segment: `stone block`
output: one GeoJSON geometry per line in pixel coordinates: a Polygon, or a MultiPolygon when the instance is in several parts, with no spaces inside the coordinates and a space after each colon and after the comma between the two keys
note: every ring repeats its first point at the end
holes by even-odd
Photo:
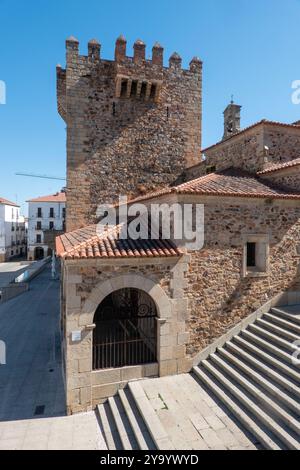
{"type": "Polygon", "coordinates": [[[143,376],[146,377],[151,377],[158,376],[158,371],[159,367],[157,363],[152,363],[154,364],[146,364],[142,366],[143,370],[143,376]]]}
{"type": "Polygon", "coordinates": [[[143,377],[143,367],[141,366],[129,366],[120,369],[121,374],[121,381],[127,381],[135,379],[139,379],[143,377]]]}
{"type": "Polygon", "coordinates": [[[79,371],[80,373],[84,372],[88,372],[92,370],[92,366],[90,358],[86,358],[88,359],[79,359],[79,371]]]}
{"type": "Polygon", "coordinates": [[[161,361],[159,365],[159,376],[163,377],[164,376],[173,375],[177,374],[177,361],[174,359],[169,360],[161,361]]]}
{"type": "Polygon", "coordinates": [[[92,400],[107,398],[111,396],[113,396],[117,394],[119,389],[123,387],[127,384],[127,382],[123,383],[119,382],[120,383],[114,383],[103,385],[93,386],[92,389],[92,400]]]}
{"type": "Polygon", "coordinates": [[[91,394],[92,388],[90,387],[84,387],[80,389],[80,404],[85,405],[91,405],[91,394]]]}
{"type": "Polygon", "coordinates": [[[177,364],[177,370],[178,374],[187,373],[191,371],[193,364],[193,363],[192,359],[188,358],[181,358],[183,359],[178,359],[177,364]]]}
{"type": "Polygon", "coordinates": [[[121,381],[121,369],[103,369],[105,370],[93,371],[91,375],[91,379],[92,385],[102,385],[121,381]]]}

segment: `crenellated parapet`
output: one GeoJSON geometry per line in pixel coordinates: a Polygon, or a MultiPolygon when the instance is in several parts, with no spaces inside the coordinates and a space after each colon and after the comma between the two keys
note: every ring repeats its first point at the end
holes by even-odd
{"type": "MultiPolygon", "coordinates": [[[[133,46],[133,56],[127,56],[127,42],[124,36],[120,35],[117,39],[115,45],[115,49],[114,60],[116,64],[132,63],[140,65],[141,64],[163,67],[164,59],[163,53],[164,49],[157,41],[152,48],[152,56],[150,59],[146,58],[146,44],[140,39],[136,40],[133,46]]],[[[91,61],[100,61],[100,55],[101,45],[95,38],[88,42],[88,54],[87,56],[79,54],[79,42],[75,37],[71,36],[66,41],[67,62],[79,60],[77,61],[88,59],[91,61]]],[[[169,68],[174,70],[180,70],[182,66],[182,60],[180,56],[176,51],[169,57],[169,68]]],[[[189,70],[196,73],[201,71],[202,67],[202,63],[200,59],[195,56],[190,63],[190,67],[189,70]]]]}

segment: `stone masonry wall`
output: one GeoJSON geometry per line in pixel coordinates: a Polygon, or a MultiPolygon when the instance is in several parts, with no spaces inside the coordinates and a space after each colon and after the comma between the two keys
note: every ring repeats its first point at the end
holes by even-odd
{"type": "Polygon", "coordinates": [[[286,187],[299,193],[300,187],[300,174],[299,167],[295,167],[292,171],[286,171],[282,172],[278,172],[262,175],[264,179],[286,187]]]}
{"type": "Polygon", "coordinates": [[[258,125],[236,135],[204,151],[204,154],[206,158],[204,167],[202,164],[187,170],[188,175],[196,177],[198,169],[198,176],[205,174],[205,167],[210,166],[215,166],[217,171],[232,167],[240,168],[254,173],[268,168],[275,164],[292,160],[300,156],[300,127],[283,126],[275,123],[262,122],[258,125]]]}
{"type": "Polygon", "coordinates": [[[189,70],[182,70],[180,57],[176,54],[171,55],[168,69],[162,65],[162,48],[158,45],[154,45],[152,60],[145,60],[145,45],[140,41],[136,41],[134,57],[127,57],[125,52],[126,42],[120,37],[116,44],[116,61],[100,60],[100,45],[95,42],[89,43],[89,56],[83,56],[78,54],[78,42],[72,37],[67,43],[67,70],[57,67],[57,76],[58,110],[67,124],[67,231],[83,226],[94,221],[97,204],[105,202],[112,202],[121,194],[138,195],[146,191],[174,183],[185,168],[200,162],[201,135],[201,114],[202,64],[199,59],[192,59],[189,70]]]}
{"type": "Polygon", "coordinates": [[[244,202],[240,200],[222,198],[222,202],[213,197],[205,201],[205,244],[202,250],[190,253],[191,259],[186,283],[185,294],[189,302],[189,322],[190,341],[187,347],[187,353],[193,356],[223,334],[229,329],[277,294],[292,287],[299,275],[298,268],[300,258],[299,254],[300,238],[300,206],[290,201],[285,204],[278,202],[273,203],[262,200],[244,202]],[[260,273],[257,277],[242,277],[244,234],[266,234],[270,236],[269,274],[260,273]]]}
{"type": "Polygon", "coordinates": [[[138,379],[144,376],[153,375],[169,375],[185,372],[190,369],[191,363],[186,358],[186,344],[189,340],[189,334],[186,330],[187,300],[183,298],[184,274],[188,268],[187,260],[184,256],[179,259],[155,259],[151,261],[141,259],[123,260],[90,260],[73,263],[68,261],[63,263],[63,283],[62,304],[64,323],[64,342],[67,396],[67,407],[68,413],[90,410],[98,403],[117,392],[119,388],[123,388],[130,379],[138,379]],[[92,326],[94,313],[102,299],[108,296],[107,285],[111,286],[113,291],[125,287],[136,287],[147,292],[151,297],[157,306],[158,311],[157,328],[158,337],[157,350],[157,363],[140,366],[92,371],[92,326]],[[71,331],[81,331],[82,337],[79,342],[71,342],[71,331]]]}

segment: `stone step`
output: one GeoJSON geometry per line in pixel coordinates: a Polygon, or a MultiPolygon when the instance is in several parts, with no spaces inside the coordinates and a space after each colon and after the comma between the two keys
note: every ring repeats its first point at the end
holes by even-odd
{"type": "Polygon", "coordinates": [[[108,402],[112,413],[119,436],[122,444],[122,448],[125,450],[137,450],[138,446],[132,429],[126,414],[119,396],[108,397],[108,402]]]}
{"type": "Polygon", "coordinates": [[[259,373],[242,360],[241,360],[227,350],[228,349],[220,348],[219,347],[218,352],[230,365],[234,365],[237,369],[243,372],[253,382],[257,383],[261,387],[265,389],[271,396],[276,398],[279,403],[291,410],[299,416],[300,410],[300,404],[267,379],[263,374],[259,373]]]}
{"type": "Polygon", "coordinates": [[[209,360],[204,360],[200,364],[209,371],[228,391],[230,393],[242,404],[246,407],[250,414],[255,415],[258,421],[260,422],[279,439],[288,449],[299,450],[300,446],[299,442],[276,421],[271,416],[265,412],[263,408],[256,403],[252,396],[239,387],[222,372],[220,372],[209,360]]]}
{"type": "Polygon", "coordinates": [[[288,364],[289,364],[291,368],[293,367],[292,360],[292,355],[284,351],[260,336],[254,333],[247,329],[248,330],[244,330],[240,333],[242,337],[246,338],[247,339],[256,345],[270,352],[276,356],[283,360],[288,364]]]}
{"type": "MultiPolygon", "coordinates": [[[[252,367],[261,372],[266,376],[270,378],[277,383],[282,387],[294,395],[300,398],[300,388],[296,384],[289,380],[281,373],[281,374],[266,364],[270,364],[278,369],[277,361],[270,357],[270,361],[267,361],[264,357],[264,353],[260,359],[260,360],[254,356],[250,354],[243,349],[232,341],[228,341],[226,344],[226,348],[252,366],[252,367]]],[[[257,354],[255,346],[253,347],[253,352],[257,354]]]]}
{"type": "MultiPolygon", "coordinates": [[[[287,364],[278,359],[281,356],[276,355],[276,351],[274,351],[274,347],[270,347],[270,345],[264,341],[259,338],[254,340],[255,336],[250,333],[251,332],[243,331],[241,335],[235,336],[231,341],[238,344],[245,349],[256,355],[264,361],[276,368],[285,374],[289,379],[294,381],[299,384],[300,382],[300,374],[292,367],[291,363],[287,364]],[[260,348],[264,348],[268,350],[267,352],[260,348]],[[252,343],[255,342],[255,344],[252,343]],[[271,354],[274,353],[274,355],[271,354]]],[[[290,362],[290,356],[287,354],[289,362],[290,362]]]]}
{"type": "Polygon", "coordinates": [[[300,317],[299,313],[296,317],[296,315],[285,310],[284,307],[279,307],[281,308],[276,307],[272,307],[274,308],[271,308],[271,312],[275,315],[279,316],[287,320],[292,323],[295,323],[296,325],[300,325],[300,317]]]}
{"type": "MultiPolygon", "coordinates": [[[[272,414],[273,418],[281,421],[286,426],[296,433],[300,434],[300,425],[298,420],[296,419],[271,397],[267,395],[254,383],[248,379],[238,371],[231,365],[224,361],[221,357],[216,354],[211,354],[209,357],[212,362],[219,367],[224,375],[228,376],[232,379],[255,399],[266,410],[272,414]]],[[[299,443],[299,450],[300,448],[300,441],[299,443]]]]}
{"type": "Polygon", "coordinates": [[[300,353],[300,349],[296,346],[278,336],[277,334],[271,333],[265,329],[260,327],[255,324],[250,324],[248,327],[249,330],[266,339],[277,346],[289,351],[292,353],[299,349],[300,353]]]}
{"type": "Polygon", "coordinates": [[[132,398],[124,389],[120,389],[118,393],[130,424],[134,434],[140,450],[155,450],[156,448],[146,427],[144,422],[141,417],[132,398]]]}
{"type": "Polygon", "coordinates": [[[115,450],[122,449],[122,446],[114,420],[108,403],[103,403],[105,404],[97,405],[97,409],[102,426],[105,440],[108,448],[108,450],[115,450]]]}
{"type": "Polygon", "coordinates": [[[270,322],[277,324],[287,330],[291,330],[296,334],[300,336],[300,326],[297,325],[279,316],[275,315],[271,313],[265,313],[262,318],[266,319],[270,322]]]}
{"type": "Polygon", "coordinates": [[[271,435],[267,428],[263,425],[259,425],[260,421],[256,419],[256,415],[254,413],[253,417],[244,411],[240,403],[234,399],[226,392],[211,378],[209,372],[204,368],[195,366],[193,371],[197,377],[208,389],[214,395],[220,400],[249,432],[258,439],[259,443],[263,445],[266,449],[275,450],[282,449],[282,445],[276,442],[276,437],[271,435]]]}
{"type": "Polygon", "coordinates": [[[130,382],[128,385],[133,398],[140,413],[151,436],[158,450],[174,450],[174,447],[171,442],[166,431],[162,425],[159,419],[151,405],[145,393],[140,384],[136,381],[137,382],[130,382]]]}
{"type": "Polygon", "coordinates": [[[300,340],[300,336],[287,330],[281,326],[274,325],[273,323],[268,321],[269,320],[261,319],[257,319],[256,322],[257,325],[283,338],[288,341],[294,342],[300,340]]]}

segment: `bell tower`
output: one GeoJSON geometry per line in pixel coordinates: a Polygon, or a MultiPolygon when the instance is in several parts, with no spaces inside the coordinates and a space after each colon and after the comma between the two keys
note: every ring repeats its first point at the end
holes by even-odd
{"type": "Polygon", "coordinates": [[[230,103],[226,108],[223,114],[224,114],[224,131],[223,140],[224,140],[239,132],[240,130],[240,122],[241,106],[234,103],[233,98],[230,103]]]}

